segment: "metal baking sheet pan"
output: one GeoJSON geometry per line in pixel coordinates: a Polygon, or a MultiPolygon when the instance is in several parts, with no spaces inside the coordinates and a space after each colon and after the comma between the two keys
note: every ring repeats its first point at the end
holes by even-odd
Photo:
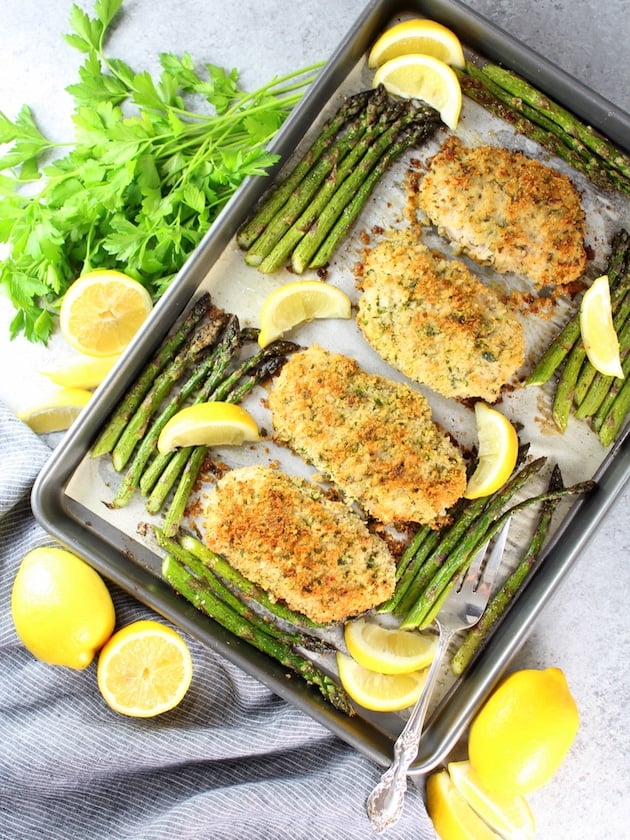
{"type": "MultiPolygon", "coordinates": [[[[236,232],[271,182],[271,177],[257,177],[244,183],[168,290],[120,362],[57,448],[35,484],[32,501],[36,518],[57,539],[86,558],[102,574],[261,681],[381,765],[387,765],[404,716],[361,713],[351,718],[331,707],[315,690],[271,659],[236,638],[184,601],[160,577],[161,557],[149,536],[148,519],[141,500],[119,511],[111,511],[106,504],[113,496],[118,478],[104,460],[90,458],[89,451],[108,415],[173,325],[203,288],[209,290],[215,303],[239,315],[242,325],[255,325],[261,301],[272,288],[296,277],[283,271],[267,278],[245,264],[235,241],[236,232]]],[[[628,430],[606,451],[585,423],[574,422],[564,436],[550,429],[539,389],[517,389],[505,397],[501,407],[521,426],[534,454],[547,454],[560,464],[566,484],[595,477],[597,491],[562,508],[562,517],[550,540],[545,559],[484,650],[458,681],[445,673],[412,772],[425,772],[444,758],[462,734],[474,712],[502,674],[630,474],[628,430]]],[[[467,50],[512,68],[623,147],[630,137],[630,117],[455,0],[418,0],[407,2],[370,2],[275,140],[273,149],[281,156],[272,179],[304,149],[323,120],[347,95],[371,86],[365,53],[388,24],[415,14],[440,21],[456,31],[467,50]]],[[[402,182],[409,161],[401,160],[382,180],[349,238],[331,264],[328,278],[357,299],[353,269],[362,245],[358,231],[399,224],[404,215],[402,182]]],[[[593,277],[602,271],[612,233],[630,220],[629,202],[600,194],[580,176],[570,172],[582,194],[588,221],[587,239],[595,256],[588,268],[593,277]]],[[[312,341],[355,357],[365,369],[402,379],[361,340],[354,321],[344,322],[315,322],[301,330],[297,339],[304,346],[312,341]]],[[[457,135],[474,143],[491,134],[494,142],[549,160],[549,156],[466,99],[457,135]]],[[[473,443],[474,423],[471,409],[422,388],[437,420],[465,446],[473,443]]],[[[218,453],[232,467],[257,459],[278,460],[291,471],[310,472],[298,458],[271,445],[218,453]]],[[[535,325],[527,339],[541,351],[566,314],[560,308],[552,320],[535,325]]],[[[247,407],[267,429],[269,420],[261,393],[248,396],[247,407]]],[[[444,136],[435,139],[413,157],[427,157],[438,149],[444,136]]],[[[520,546],[518,529],[511,530],[512,545],[520,546]]],[[[553,165],[568,172],[566,165],[554,159],[553,165]]]]}

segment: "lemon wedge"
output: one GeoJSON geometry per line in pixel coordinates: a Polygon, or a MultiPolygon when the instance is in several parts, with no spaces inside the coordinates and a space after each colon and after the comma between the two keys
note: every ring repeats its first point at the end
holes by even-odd
{"type": "Polygon", "coordinates": [[[536,827],[534,816],[526,799],[522,796],[502,796],[494,793],[490,796],[481,785],[469,760],[448,763],[448,772],[455,787],[477,814],[487,823],[490,828],[508,840],[514,839],[527,840],[535,836],[536,827]]]}
{"type": "Polygon", "coordinates": [[[69,345],[79,352],[89,356],[104,357],[120,354],[126,347],[149,314],[152,308],[151,296],[141,283],[120,272],[112,270],[97,270],[81,276],[69,288],[62,300],[59,319],[60,331],[69,345]]]}
{"type": "Polygon", "coordinates": [[[374,75],[373,84],[376,88],[380,83],[392,94],[405,98],[411,98],[423,100],[437,110],[446,126],[453,130],[457,127],[462,107],[462,95],[460,83],[453,69],[443,61],[432,56],[413,53],[404,55],[391,59],[380,66],[374,75]]]}
{"type": "Polygon", "coordinates": [[[475,812],[455,787],[447,771],[441,770],[429,776],[426,786],[427,811],[441,840],[500,840],[500,836],[493,831],[489,827],[475,812]]]}
{"type": "Polygon", "coordinates": [[[260,331],[258,341],[260,346],[264,347],[298,325],[316,319],[331,318],[348,319],[351,315],[351,302],[348,296],[338,288],[320,280],[304,280],[285,284],[272,291],[264,300],[260,311],[259,320],[260,331]]]}
{"type": "Polygon", "coordinates": [[[57,385],[67,388],[92,389],[100,385],[119,359],[119,355],[100,358],[86,356],[72,359],[68,362],[54,369],[42,371],[44,375],[57,385]]]}
{"type": "Polygon", "coordinates": [[[381,712],[389,712],[403,709],[416,704],[427,678],[428,668],[404,674],[384,674],[363,667],[352,657],[338,652],[336,657],[339,675],[343,687],[349,696],[359,705],[366,709],[381,712]]]}
{"type": "Polygon", "coordinates": [[[512,424],[502,413],[482,402],[476,402],[475,413],[478,442],[478,464],[468,483],[464,494],[465,498],[472,499],[490,495],[503,486],[514,470],[518,455],[518,436],[512,424]]]}
{"type": "Polygon", "coordinates": [[[240,406],[226,402],[215,401],[191,405],[179,411],[166,423],[158,439],[158,451],[163,454],[181,447],[204,445],[210,446],[229,445],[241,445],[245,442],[257,442],[260,438],[257,423],[249,413],[240,406]]]}
{"type": "Polygon", "coordinates": [[[583,296],[580,309],[580,323],[581,335],[588,358],[595,369],[605,375],[624,378],[620,357],[619,341],[615,329],[612,316],[610,292],[608,277],[604,275],[596,278],[583,296]]]}
{"type": "Polygon", "coordinates": [[[64,388],[57,391],[45,402],[23,410],[18,413],[18,417],[28,425],[36,434],[43,434],[67,430],[78,416],[93,395],[90,391],[76,388],[64,388]]]}
{"type": "Polygon", "coordinates": [[[385,31],[374,44],[368,56],[368,68],[376,68],[394,58],[409,54],[423,54],[433,56],[449,65],[462,68],[466,65],[461,43],[455,33],[435,20],[415,18],[397,24],[385,31]]]}
{"type": "Polygon", "coordinates": [[[179,704],[187,692],[191,682],[193,670],[190,651],[184,638],[173,629],[154,620],[141,620],[128,625],[115,633],[104,646],[98,659],[97,680],[99,689],[106,703],[115,711],[133,717],[152,717],[167,711],[179,704]]]}
{"type": "Polygon", "coordinates": [[[426,668],[434,658],[437,647],[437,635],[387,627],[364,618],[360,618],[346,623],[344,629],[344,637],[349,653],[362,667],[384,674],[405,674],[426,668]]]}

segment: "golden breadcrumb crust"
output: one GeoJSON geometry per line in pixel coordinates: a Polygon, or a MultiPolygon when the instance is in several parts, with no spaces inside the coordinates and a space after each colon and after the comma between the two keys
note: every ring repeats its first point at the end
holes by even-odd
{"type": "Polygon", "coordinates": [[[358,305],[357,324],[368,342],[389,363],[415,381],[425,384],[445,396],[461,398],[476,397],[494,401],[503,387],[524,361],[525,341],[521,323],[494,291],[482,283],[461,261],[444,258],[416,240],[409,231],[395,233],[365,252],[362,266],[361,295],[358,305]]]}
{"type": "Polygon", "coordinates": [[[586,218],[577,189],[567,176],[517,151],[488,145],[467,148],[456,137],[450,137],[431,160],[416,197],[417,206],[434,226],[463,252],[479,263],[489,265],[499,273],[513,272],[528,278],[538,287],[566,285],[579,278],[584,271],[587,259],[584,243],[586,218]]]}
{"type": "Polygon", "coordinates": [[[409,386],[363,371],[354,359],[313,346],[292,355],[274,382],[269,399],[276,439],[290,447],[319,469],[343,494],[348,501],[357,502],[363,511],[383,523],[409,522],[431,523],[463,495],[466,483],[465,468],[460,451],[432,419],[430,407],[423,395],[409,386]]]}
{"type": "Polygon", "coordinates": [[[271,468],[258,465],[232,470],[219,481],[207,504],[205,524],[205,541],[212,550],[222,555],[247,578],[290,607],[319,623],[337,622],[365,611],[387,600],[393,592],[395,584],[395,562],[385,543],[369,531],[361,519],[342,503],[328,499],[320,489],[305,479],[291,476],[271,468]]]}

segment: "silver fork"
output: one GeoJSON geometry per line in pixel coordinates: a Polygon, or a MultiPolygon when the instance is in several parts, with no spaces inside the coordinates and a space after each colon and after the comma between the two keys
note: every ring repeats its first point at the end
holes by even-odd
{"type": "Polygon", "coordinates": [[[402,812],[407,784],[407,770],[417,755],[422,728],[435,682],[439,672],[441,661],[448,649],[450,641],[457,632],[473,627],[479,620],[486,607],[504,552],[510,520],[508,519],[499,533],[483,570],[482,568],[488,545],[484,544],[474,557],[460,585],[455,586],[443,604],[435,621],[439,633],[437,650],[421,694],[394,746],[394,760],[368,798],[367,811],[374,830],[379,833],[399,820],[402,812]]]}

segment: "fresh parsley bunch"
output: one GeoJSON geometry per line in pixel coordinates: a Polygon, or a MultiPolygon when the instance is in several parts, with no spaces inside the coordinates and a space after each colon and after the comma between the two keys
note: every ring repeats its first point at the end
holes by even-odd
{"type": "Polygon", "coordinates": [[[116,268],[141,281],[158,299],[246,175],[263,174],[277,159],[266,147],[314,77],[318,64],[270,81],[252,94],[239,89],[238,72],[206,63],[202,77],[189,54],[162,53],[159,80],[147,72],[137,72],[122,60],[106,57],[104,47],[108,29],[124,0],[96,0],[94,19],[74,4],[66,42],[86,55],[77,82],[66,89],[74,99],[74,140],[72,145],[51,143],[38,129],[29,106],[22,107],[14,122],[0,111],[0,142],[8,149],[0,159],[0,242],[6,243],[8,255],[0,267],[0,280],[16,310],[10,335],[24,334],[30,341],[48,342],[64,290],[81,274],[96,268],[116,268]],[[192,108],[197,102],[202,113],[192,108]]]}

